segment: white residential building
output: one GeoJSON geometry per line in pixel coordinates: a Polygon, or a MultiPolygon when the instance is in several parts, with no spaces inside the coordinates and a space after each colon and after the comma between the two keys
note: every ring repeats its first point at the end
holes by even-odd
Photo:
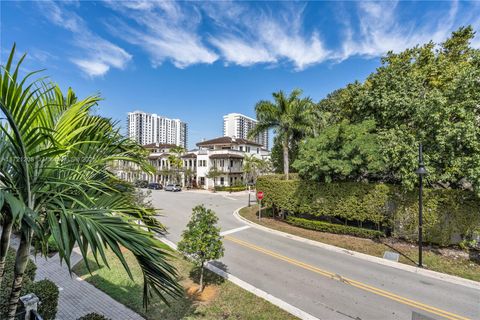
{"type": "Polygon", "coordinates": [[[225,187],[246,184],[243,163],[246,155],[264,159],[270,159],[270,153],[259,144],[245,139],[238,139],[230,137],[221,137],[197,143],[198,149],[185,152],[180,155],[182,162],[181,168],[172,167],[170,160],[171,150],[175,145],[154,143],[143,146],[149,151],[148,161],[157,169],[153,175],[142,171],[138,165],[119,160],[112,163],[112,169],[119,178],[132,182],[143,180],[160,183],[164,185],[170,183],[180,183],[184,186],[198,188],[211,189],[215,187],[225,187]],[[209,174],[214,167],[219,175],[213,179],[209,174]]]}
{"type": "Polygon", "coordinates": [[[139,111],[136,111],[128,113],[127,124],[127,128],[128,136],[132,139],[143,145],[155,143],[167,144],[171,144],[187,148],[188,128],[186,123],[178,119],[171,119],[154,114],[151,114],[139,111]]]}
{"type": "MultiPolygon", "coordinates": [[[[224,124],[223,131],[225,137],[231,137],[241,139],[248,139],[248,135],[249,131],[253,129],[257,125],[258,121],[254,119],[238,113],[231,113],[223,116],[224,124]]],[[[264,149],[268,150],[269,144],[268,133],[268,129],[254,138],[253,141],[262,145],[264,149]]]]}

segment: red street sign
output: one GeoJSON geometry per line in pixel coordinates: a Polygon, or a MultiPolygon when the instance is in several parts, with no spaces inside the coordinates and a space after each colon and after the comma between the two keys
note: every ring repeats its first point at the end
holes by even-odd
{"type": "Polygon", "coordinates": [[[260,200],[262,200],[264,196],[264,193],[262,191],[258,191],[260,192],[257,192],[257,198],[260,200]]]}

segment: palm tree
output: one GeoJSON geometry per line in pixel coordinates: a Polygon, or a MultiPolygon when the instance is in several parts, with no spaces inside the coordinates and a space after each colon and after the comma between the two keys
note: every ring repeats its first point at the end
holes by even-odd
{"type": "Polygon", "coordinates": [[[121,249],[125,248],[135,256],[144,274],[144,304],[147,305],[152,292],[156,293],[166,302],[166,296],[179,296],[183,293],[176,279],[176,271],[167,261],[171,251],[153,235],[157,232],[164,232],[163,226],[154,219],[155,210],[135,205],[108,169],[110,163],[119,160],[135,163],[148,172],[154,171],[142,155],[141,147],[120,135],[115,123],[108,119],[92,114],[90,110],[100,102],[100,96],[92,96],[79,100],[70,88],[65,97],[58,86],[38,80],[27,84],[34,72],[19,80],[18,73],[25,54],[12,71],[12,62],[15,51],[14,45],[6,65],[2,67],[0,78],[0,110],[5,119],[0,124],[0,203],[3,225],[0,248],[0,261],[4,262],[5,254],[2,249],[9,246],[11,226],[20,230],[20,242],[15,259],[14,276],[9,302],[9,309],[5,319],[14,319],[33,237],[40,239],[41,254],[46,254],[48,237],[52,237],[58,247],[60,259],[71,269],[70,257],[74,246],[78,246],[88,269],[91,269],[86,255],[90,251],[97,262],[101,261],[108,267],[105,250],[111,250],[122,263],[127,273],[132,276],[121,249]]]}
{"type": "Polygon", "coordinates": [[[302,91],[298,89],[294,89],[287,97],[283,91],[273,93],[274,102],[263,100],[258,102],[255,107],[256,114],[258,122],[256,126],[248,134],[249,138],[252,139],[266,130],[272,129],[282,141],[284,165],[284,171],[285,177],[288,181],[289,175],[289,145],[292,138],[300,133],[303,135],[312,131],[312,124],[311,119],[313,104],[310,98],[300,98],[302,91]]]}
{"type": "Polygon", "coordinates": [[[246,154],[244,158],[243,165],[243,169],[246,183],[251,182],[255,183],[258,176],[265,173],[271,172],[270,162],[267,160],[259,158],[254,155],[250,155],[246,154]]]}
{"type": "Polygon", "coordinates": [[[183,167],[183,162],[181,158],[181,156],[185,151],[184,147],[179,146],[175,146],[170,149],[170,153],[168,156],[168,160],[171,166],[174,170],[176,183],[179,183],[179,172],[182,167],[183,167]]]}

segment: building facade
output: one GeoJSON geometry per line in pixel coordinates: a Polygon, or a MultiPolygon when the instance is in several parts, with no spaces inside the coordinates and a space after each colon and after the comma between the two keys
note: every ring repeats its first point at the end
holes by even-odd
{"type": "MultiPolygon", "coordinates": [[[[225,137],[231,137],[241,139],[248,139],[248,133],[257,125],[258,121],[254,119],[241,114],[235,113],[231,113],[223,116],[224,125],[223,126],[223,132],[225,137]]],[[[269,149],[268,129],[254,138],[253,141],[261,145],[265,150],[269,149]]]]}
{"type": "Polygon", "coordinates": [[[181,154],[174,154],[171,149],[176,145],[152,143],[144,146],[149,152],[148,160],[155,168],[155,174],[149,174],[142,171],[137,165],[120,161],[115,162],[111,167],[119,178],[131,182],[142,180],[164,184],[177,183],[185,187],[212,189],[216,187],[226,187],[246,184],[243,167],[245,156],[269,159],[270,155],[261,144],[244,139],[238,139],[230,137],[220,137],[218,138],[197,143],[198,149],[186,151],[181,154]]]}
{"type": "Polygon", "coordinates": [[[136,141],[140,144],[145,145],[154,143],[165,144],[171,144],[187,148],[188,132],[188,127],[186,123],[178,119],[171,119],[160,116],[156,114],[151,114],[139,111],[136,111],[128,113],[127,126],[128,137],[136,141]]]}

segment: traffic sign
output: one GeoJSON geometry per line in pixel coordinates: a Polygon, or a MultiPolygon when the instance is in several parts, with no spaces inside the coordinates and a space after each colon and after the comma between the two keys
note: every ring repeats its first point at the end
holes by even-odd
{"type": "Polygon", "coordinates": [[[262,191],[258,191],[257,194],[257,198],[260,200],[262,200],[264,196],[264,193],[262,191]]]}

